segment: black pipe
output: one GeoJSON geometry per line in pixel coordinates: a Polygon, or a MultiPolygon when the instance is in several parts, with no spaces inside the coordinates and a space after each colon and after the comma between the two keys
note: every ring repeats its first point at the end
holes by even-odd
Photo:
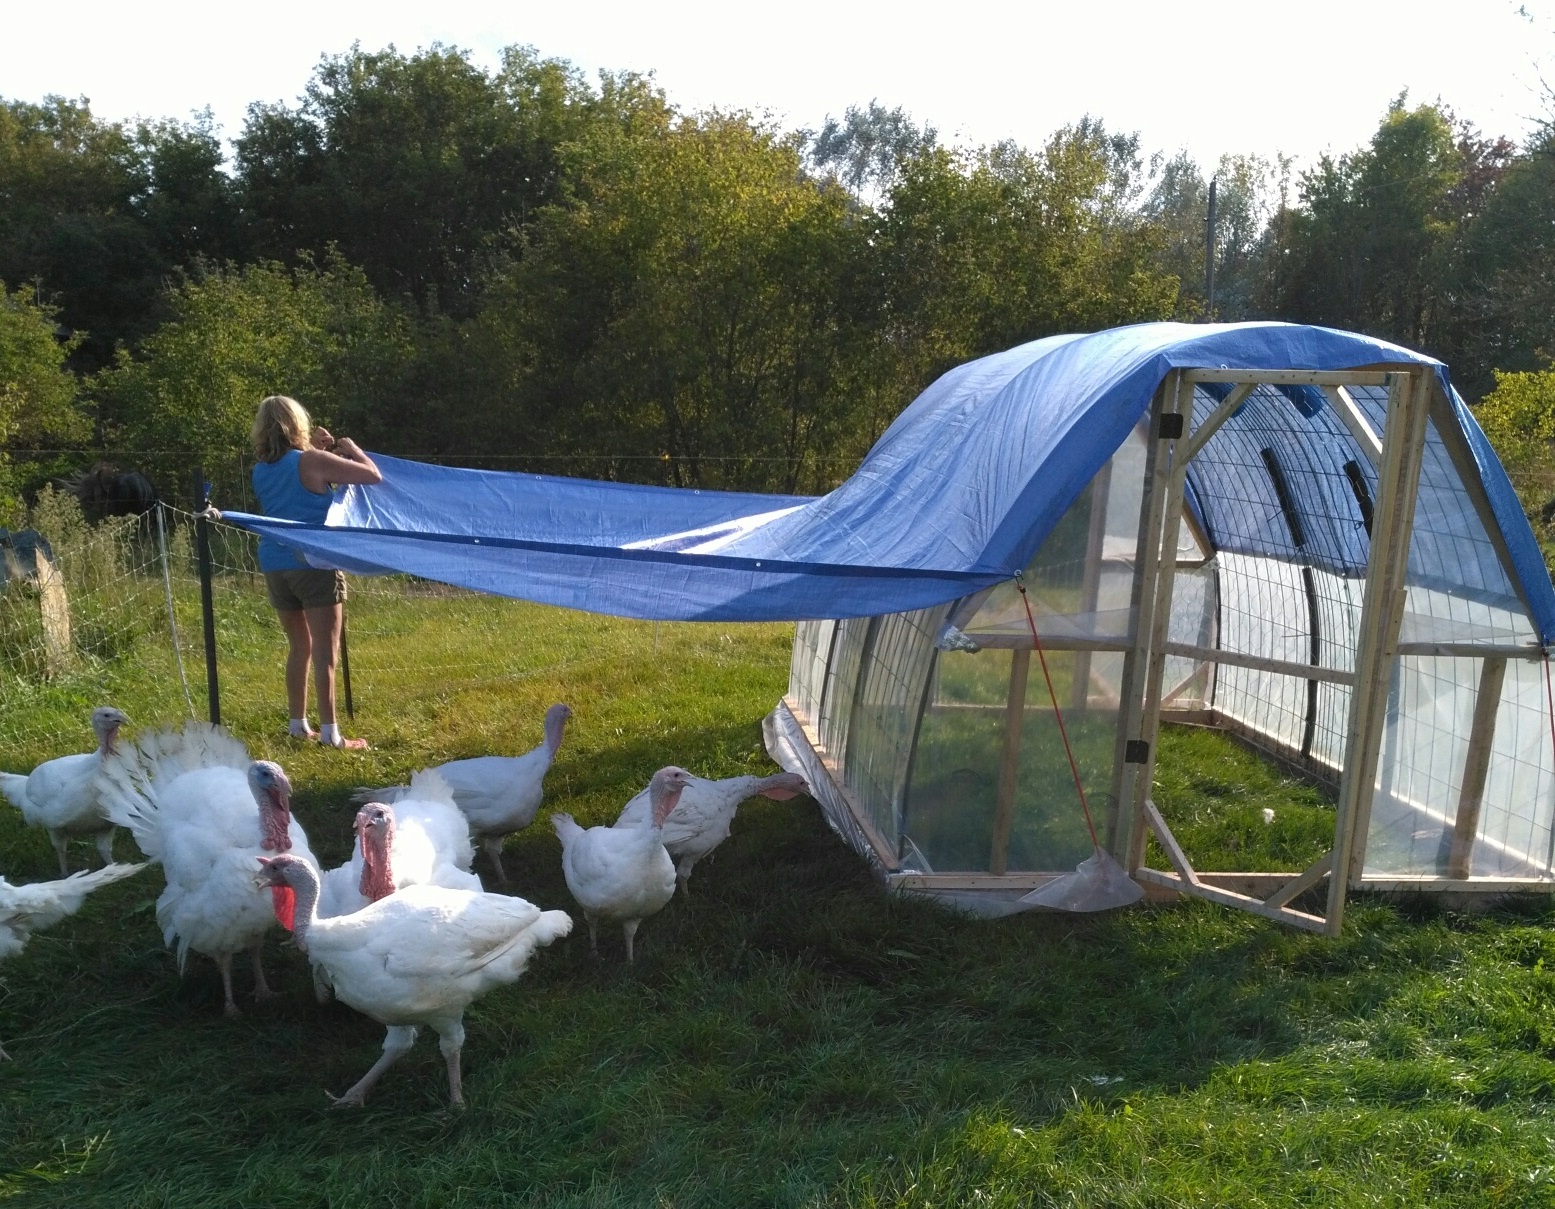
{"type": "MultiPolygon", "coordinates": [[[[1300,551],[1306,544],[1306,535],[1282,469],[1272,449],[1265,447],[1261,453],[1295,548],[1300,551]]],[[[1320,667],[1321,647],[1319,605],[1314,573],[1309,564],[1300,567],[1309,611],[1310,665],[1320,667]]],[[[1319,680],[1308,679],[1307,705],[1301,753],[1304,758],[1309,758],[1314,741],[1318,710],[1319,680]]]]}
{"type": "Polygon", "coordinates": [[[345,708],[349,718],[354,721],[354,710],[347,630],[344,612],[344,605],[342,605],[342,625],[340,639],[340,657],[343,682],[345,708]]]}
{"type": "Polygon", "coordinates": [[[1369,488],[1359,463],[1351,459],[1344,464],[1343,469],[1361,514],[1362,522],[1368,537],[1372,537],[1374,507],[1369,488]]]}
{"type": "Polygon", "coordinates": [[[205,482],[202,469],[195,468],[195,497],[197,501],[196,542],[201,594],[202,617],[207,679],[209,720],[214,724],[221,723],[212,581],[213,571],[208,520],[204,514],[210,505],[209,484],[205,482]]]}

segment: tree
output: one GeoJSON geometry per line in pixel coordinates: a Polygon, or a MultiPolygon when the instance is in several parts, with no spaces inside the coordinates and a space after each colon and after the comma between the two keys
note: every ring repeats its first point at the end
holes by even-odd
{"type": "Polygon", "coordinates": [[[1279,223],[1278,263],[1270,281],[1270,309],[1286,318],[1356,330],[1427,350],[1435,345],[1448,318],[1452,257],[1458,226],[1454,203],[1464,195],[1465,157],[1456,140],[1451,115],[1435,104],[1408,109],[1402,96],[1392,104],[1368,146],[1338,159],[1326,155],[1300,178],[1301,206],[1279,223]]]}
{"type": "MultiPolygon", "coordinates": [[[[1290,163],[1282,158],[1274,164],[1257,156],[1225,154],[1215,168],[1217,203],[1214,319],[1233,321],[1254,317],[1266,270],[1266,237],[1290,163]]],[[[1176,275],[1181,283],[1183,304],[1190,312],[1201,313],[1208,302],[1204,296],[1204,248],[1208,211],[1208,182],[1197,164],[1185,151],[1169,158],[1157,157],[1152,166],[1157,178],[1141,210],[1144,217],[1162,230],[1164,242],[1160,266],[1176,275]]]]}
{"type": "Polygon", "coordinates": [[[172,269],[199,255],[220,257],[236,253],[233,211],[219,143],[208,113],[187,126],[174,122],[144,123],[136,127],[94,119],[86,102],[49,96],[40,106],[18,101],[0,102],[0,279],[32,283],[36,291],[58,309],[59,320],[84,337],[73,345],[73,364],[87,370],[110,361],[117,343],[133,341],[156,325],[163,280],[172,269]]]}
{"type": "Polygon", "coordinates": [[[9,524],[20,507],[8,451],[23,447],[84,441],[89,435],[88,425],[77,405],[77,382],[64,365],[77,337],[57,338],[55,316],[51,308],[37,305],[25,289],[10,293],[0,281],[0,512],[9,524]]]}
{"type": "Polygon", "coordinates": [[[1482,166],[1477,175],[1491,180],[1466,207],[1475,220],[1466,233],[1458,275],[1461,324],[1450,351],[1456,380],[1473,396],[1490,384],[1493,370],[1523,371],[1547,367],[1555,353],[1555,128],[1540,131],[1522,156],[1510,155],[1503,139],[1476,158],[1482,166]]]}
{"type": "Polygon", "coordinates": [[[894,384],[897,408],[938,373],[969,358],[1045,335],[1169,317],[1177,304],[1178,281],[1161,267],[1162,233],[1138,214],[1143,175],[1136,137],[1109,134],[1100,122],[1088,119],[1055,133],[1038,153],[1005,143],[971,153],[933,147],[908,162],[874,221],[872,234],[882,305],[880,338],[895,350],[900,369],[894,384]]]}
{"type": "Polygon", "coordinates": [[[856,196],[873,204],[898,179],[903,164],[937,145],[937,131],[927,123],[920,129],[903,108],[886,109],[873,99],[866,108],[848,106],[841,120],[828,116],[818,132],[802,132],[807,142],[807,159],[811,170],[820,175],[832,174],[856,196]]]}
{"type": "Polygon", "coordinates": [[[489,322],[505,324],[516,370],[513,374],[525,427],[549,448],[622,459],[615,473],[642,471],[634,456],[663,451],[671,481],[684,484],[793,488],[824,481],[813,458],[850,439],[849,397],[837,389],[847,341],[847,296],[863,242],[844,190],[803,173],[798,140],[752,123],[742,115],[711,113],[629,127],[596,125],[566,150],[570,195],[538,216],[531,241],[505,272],[489,322]]]}
{"type": "Polygon", "coordinates": [[[597,93],[569,63],[539,58],[530,48],[509,48],[495,76],[470,63],[466,53],[436,45],[413,56],[353,50],[321,61],[298,107],[254,105],[237,146],[237,171],[261,255],[290,262],[301,250],[320,258],[331,245],[364,271],[379,293],[464,318],[474,312],[485,273],[499,251],[539,208],[556,200],[561,185],[558,148],[593,120],[660,104],[656,93],[635,77],[607,77],[597,93]]]}
{"type": "Polygon", "coordinates": [[[320,267],[307,263],[293,270],[269,261],[243,268],[209,269],[189,277],[169,293],[170,318],[142,342],[135,355],[122,352],[116,364],[95,377],[91,386],[112,445],[153,452],[178,451],[184,468],[190,454],[204,459],[207,470],[242,456],[257,402],[267,394],[291,394],[324,419],[366,410],[384,381],[393,381],[413,349],[411,336],[403,319],[376,296],[360,271],[335,258],[320,267]]]}

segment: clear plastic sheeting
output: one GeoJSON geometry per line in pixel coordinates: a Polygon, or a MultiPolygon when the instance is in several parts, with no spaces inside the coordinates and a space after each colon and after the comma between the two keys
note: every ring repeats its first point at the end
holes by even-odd
{"type": "MultiPolygon", "coordinates": [[[[986,870],[995,864],[994,850],[1001,845],[1006,870],[1039,872],[1073,867],[1092,846],[1041,669],[1029,652],[991,649],[976,653],[940,653],[918,732],[905,808],[905,832],[933,871],[986,870]],[[1001,830],[1000,792],[1007,793],[1001,830]]],[[[1092,698],[1078,703],[1080,672],[1104,663],[1122,663],[1120,655],[1053,650],[1046,655],[1087,795],[1094,801],[1107,800],[1117,738],[1118,710],[1092,698]]]]}
{"type": "MultiPolygon", "coordinates": [[[[1449,877],[1455,825],[1474,787],[1475,708],[1488,661],[1474,658],[1401,657],[1394,678],[1369,828],[1365,876],[1417,878],[1449,877]]],[[[1506,660],[1488,748],[1478,753],[1482,788],[1477,796],[1478,815],[1465,874],[1470,878],[1552,879],[1555,806],[1555,779],[1544,664],[1540,661],[1506,660]]]]}
{"type": "Polygon", "coordinates": [[[1019,899],[1024,906],[1078,913],[1090,913],[1131,905],[1144,898],[1144,889],[1132,880],[1120,864],[1103,850],[1098,848],[1071,873],[1060,876],[1019,899]]]}
{"type": "Polygon", "coordinates": [[[900,851],[902,802],[927,679],[935,651],[934,637],[944,617],[944,607],[872,619],[864,651],[848,739],[844,778],[846,784],[882,839],[900,851]]]}

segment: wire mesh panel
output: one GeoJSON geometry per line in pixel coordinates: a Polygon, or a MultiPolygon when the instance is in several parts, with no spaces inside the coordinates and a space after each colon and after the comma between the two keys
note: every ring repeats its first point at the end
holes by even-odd
{"type": "Polygon", "coordinates": [[[1550,663],[1546,661],[1509,660],[1497,714],[1482,808],[1469,870],[1472,876],[1536,876],[1546,878],[1555,876],[1555,735],[1549,705],[1552,692],[1550,663]]]}
{"type": "Polygon", "coordinates": [[[864,653],[844,764],[844,779],[882,837],[894,846],[899,841],[901,805],[911,762],[912,746],[934,651],[933,638],[948,608],[943,606],[873,619],[870,640],[864,653]]]}
{"type": "Polygon", "coordinates": [[[827,672],[827,663],[837,622],[830,620],[812,620],[797,622],[791,664],[789,697],[794,706],[803,716],[803,721],[813,726],[819,718],[821,699],[827,672]]]}
{"type": "Polygon", "coordinates": [[[182,571],[189,545],[181,531],[168,534],[173,575],[166,575],[155,519],[119,518],[88,526],[71,498],[45,493],[33,515],[34,530],[7,536],[0,551],[4,575],[0,583],[0,727],[8,767],[20,770],[67,751],[89,749],[94,743],[88,720],[92,708],[109,703],[124,708],[137,723],[186,714],[189,708],[179,673],[172,631],[196,609],[196,585],[182,571]]]}
{"type": "Polygon", "coordinates": [[[819,710],[818,735],[823,751],[833,759],[841,759],[847,751],[847,739],[858,682],[860,665],[872,620],[868,618],[850,618],[836,622],[827,664],[819,710]]]}
{"type": "MultiPolygon", "coordinates": [[[[1464,806],[1465,779],[1469,776],[1475,710],[1485,659],[1406,656],[1399,660],[1392,693],[1368,837],[1366,876],[1448,877],[1455,821],[1464,806]]],[[[1507,660],[1493,723],[1493,739],[1485,762],[1471,857],[1464,872],[1472,877],[1551,878],[1551,845],[1555,835],[1555,782],[1547,687],[1542,661],[1507,660]]]]}

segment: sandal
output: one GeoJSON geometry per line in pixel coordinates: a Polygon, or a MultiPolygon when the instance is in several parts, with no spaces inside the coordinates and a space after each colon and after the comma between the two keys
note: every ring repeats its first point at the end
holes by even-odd
{"type": "Polygon", "coordinates": [[[342,737],[339,743],[333,744],[328,744],[319,739],[321,745],[334,747],[341,750],[361,751],[369,749],[369,742],[363,738],[348,738],[342,737]]]}

